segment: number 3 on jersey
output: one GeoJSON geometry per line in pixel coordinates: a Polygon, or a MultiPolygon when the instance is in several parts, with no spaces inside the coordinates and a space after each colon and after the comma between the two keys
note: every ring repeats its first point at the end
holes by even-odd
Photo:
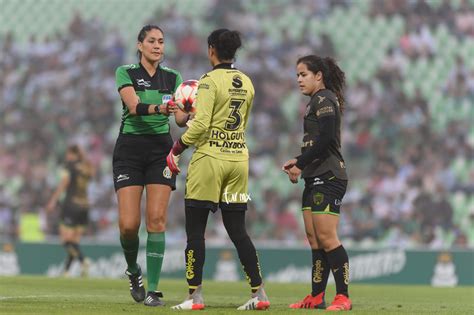
{"type": "Polygon", "coordinates": [[[242,121],[242,117],[240,111],[239,111],[245,100],[239,99],[232,99],[231,98],[229,108],[230,106],[231,111],[225,125],[225,129],[231,131],[237,130],[239,127],[242,121]]]}

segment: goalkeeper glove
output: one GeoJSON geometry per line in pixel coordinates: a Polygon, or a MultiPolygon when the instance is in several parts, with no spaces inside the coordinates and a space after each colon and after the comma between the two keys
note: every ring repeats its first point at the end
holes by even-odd
{"type": "Polygon", "coordinates": [[[180,140],[182,139],[178,139],[173,145],[173,146],[171,150],[166,159],[167,165],[171,172],[176,175],[180,173],[180,168],[179,170],[178,164],[180,157],[181,153],[188,147],[180,140]]]}

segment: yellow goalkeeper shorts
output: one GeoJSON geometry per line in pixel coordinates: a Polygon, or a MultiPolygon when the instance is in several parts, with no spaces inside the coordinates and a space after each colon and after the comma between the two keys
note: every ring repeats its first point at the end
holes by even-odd
{"type": "Polygon", "coordinates": [[[190,162],[186,180],[185,203],[187,207],[207,208],[215,212],[218,207],[223,211],[245,211],[247,208],[247,203],[250,199],[248,192],[248,161],[234,161],[220,160],[205,154],[199,153],[194,153],[190,162]]]}

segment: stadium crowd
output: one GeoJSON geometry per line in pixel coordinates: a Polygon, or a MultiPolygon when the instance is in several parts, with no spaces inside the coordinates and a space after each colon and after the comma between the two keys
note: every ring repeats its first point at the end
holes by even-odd
{"type": "MultiPolygon", "coordinates": [[[[474,139],[468,137],[473,116],[449,121],[440,131],[433,127],[433,113],[426,98],[418,89],[413,97],[405,93],[402,84],[409,61],[418,58],[436,58],[440,52],[431,33],[435,25],[446,24],[452,36],[464,40],[474,40],[474,7],[465,0],[456,7],[446,0],[437,7],[425,1],[391,1],[372,1],[367,18],[402,16],[406,30],[386,53],[374,76],[367,80],[358,79],[348,85],[346,92],[347,104],[344,116],[343,145],[350,178],[349,188],[343,203],[340,230],[346,246],[459,247],[474,247],[474,167],[468,165],[474,154],[474,139]],[[462,165],[463,178],[455,169],[462,165]]],[[[90,192],[92,205],[88,235],[98,240],[117,241],[117,209],[111,173],[111,154],[118,131],[121,109],[114,76],[116,66],[135,61],[126,49],[123,38],[117,30],[107,29],[98,18],[85,20],[78,12],[66,29],[45,39],[32,37],[25,50],[10,33],[0,36],[0,116],[0,236],[14,241],[19,235],[19,221],[24,213],[40,213],[46,235],[57,235],[57,217],[46,217],[44,207],[57,181],[58,169],[67,144],[74,142],[84,146],[97,170],[90,192]]],[[[250,189],[249,232],[259,241],[297,244],[306,241],[302,226],[299,200],[302,187],[291,185],[279,168],[286,157],[298,154],[305,100],[299,96],[295,78],[295,62],[297,57],[309,52],[336,57],[340,55],[330,33],[312,34],[309,30],[296,36],[284,28],[278,36],[265,30],[262,12],[278,16],[304,6],[305,15],[322,19],[335,7],[345,9],[351,6],[350,1],[296,1],[285,5],[269,2],[259,10],[248,10],[250,0],[230,2],[214,1],[213,25],[240,30],[248,43],[236,64],[251,76],[257,90],[248,140],[250,151],[250,189]]],[[[207,32],[192,27],[192,19],[180,15],[171,7],[152,14],[156,18],[145,22],[159,23],[174,53],[166,55],[165,63],[181,71],[185,79],[196,78],[210,69],[205,57],[204,37],[207,32]]],[[[453,100],[467,99],[474,104],[474,70],[459,56],[447,80],[438,87],[453,100]]],[[[180,175],[178,189],[173,194],[169,209],[167,240],[171,242],[184,240],[184,176],[180,175]]],[[[219,218],[211,216],[206,239],[218,242],[226,232],[219,218]]],[[[173,135],[183,132],[173,126],[173,135]]]]}

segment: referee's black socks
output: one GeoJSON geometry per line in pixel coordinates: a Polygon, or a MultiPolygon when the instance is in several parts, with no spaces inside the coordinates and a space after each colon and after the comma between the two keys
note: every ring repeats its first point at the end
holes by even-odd
{"type": "Polygon", "coordinates": [[[348,256],[346,251],[342,245],[326,253],[335,281],[337,294],[342,294],[349,297],[348,293],[349,277],[349,263],[348,256]]]}

